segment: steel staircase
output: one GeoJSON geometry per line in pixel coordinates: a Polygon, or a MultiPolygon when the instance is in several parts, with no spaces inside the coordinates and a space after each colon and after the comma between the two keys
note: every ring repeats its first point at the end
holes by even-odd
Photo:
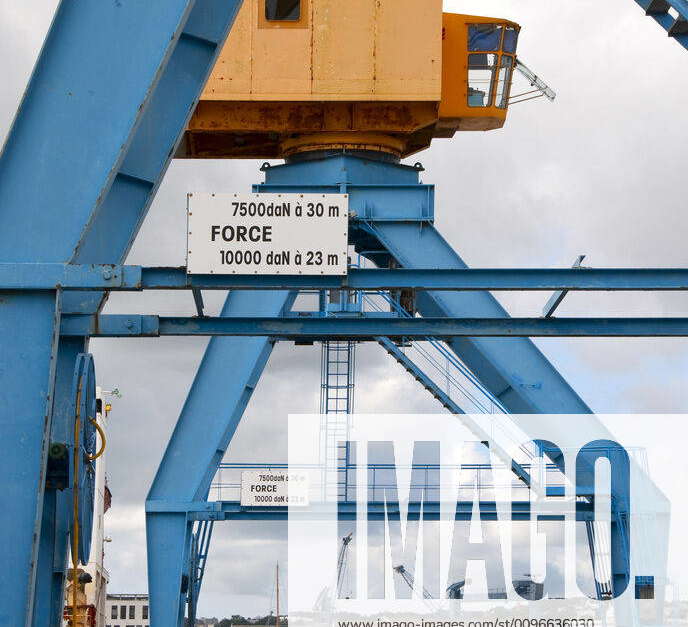
{"type": "MultiPolygon", "coordinates": [[[[446,393],[398,347],[389,338],[379,337],[375,340],[417,381],[452,414],[463,416],[462,421],[472,433],[482,441],[489,441],[494,433],[489,433],[479,422],[469,415],[446,393]]],[[[524,469],[522,465],[511,459],[507,451],[502,449],[495,441],[491,448],[498,446],[497,455],[510,464],[514,473],[525,485],[531,485],[531,478],[529,473],[524,469]]]]}

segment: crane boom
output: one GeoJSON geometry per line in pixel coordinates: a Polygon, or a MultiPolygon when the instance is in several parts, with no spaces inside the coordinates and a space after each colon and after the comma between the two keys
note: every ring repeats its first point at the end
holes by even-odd
{"type": "MultiPolygon", "coordinates": [[[[413,591],[415,588],[415,582],[414,578],[403,565],[397,565],[393,570],[398,573],[411,589],[413,591]]],[[[433,599],[432,595],[424,588],[422,588],[422,595],[424,599],[433,599]]]]}
{"type": "Polygon", "coordinates": [[[337,597],[340,598],[343,583],[343,579],[349,546],[353,538],[353,532],[350,532],[349,534],[343,537],[338,557],[337,568],[337,597]]]}

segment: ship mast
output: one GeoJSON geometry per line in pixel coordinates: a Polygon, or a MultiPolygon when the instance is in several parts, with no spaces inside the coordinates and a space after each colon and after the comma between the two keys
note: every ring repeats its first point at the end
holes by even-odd
{"type": "Polygon", "coordinates": [[[277,562],[276,567],[276,614],[275,627],[280,627],[280,614],[279,591],[279,562],[277,562]]]}

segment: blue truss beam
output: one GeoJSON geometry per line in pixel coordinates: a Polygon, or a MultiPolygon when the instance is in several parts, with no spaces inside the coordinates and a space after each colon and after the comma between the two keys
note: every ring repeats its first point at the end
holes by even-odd
{"type": "Polygon", "coordinates": [[[66,315],[62,317],[61,332],[63,336],[116,337],[203,336],[267,337],[285,340],[309,340],[346,339],[371,341],[380,336],[420,339],[431,337],[442,339],[472,337],[492,338],[565,337],[688,337],[688,318],[408,318],[400,318],[393,315],[364,315],[360,317],[322,318],[315,313],[310,315],[231,317],[162,317],[147,315],[66,315]]]}
{"type": "Polygon", "coordinates": [[[62,264],[0,263],[0,290],[53,290],[58,288],[69,291],[215,290],[245,289],[250,290],[292,289],[297,290],[347,289],[373,291],[406,289],[444,291],[460,290],[465,291],[683,291],[688,290],[688,269],[677,268],[655,269],[602,268],[562,269],[381,269],[350,269],[348,276],[257,275],[189,275],[184,268],[162,268],[118,265],[114,264],[62,264]]]}

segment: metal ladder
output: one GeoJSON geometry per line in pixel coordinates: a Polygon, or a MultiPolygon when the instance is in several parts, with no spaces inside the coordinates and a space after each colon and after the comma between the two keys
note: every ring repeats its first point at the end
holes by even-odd
{"type": "Polygon", "coordinates": [[[187,586],[187,595],[188,617],[191,624],[194,625],[197,613],[197,606],[204,575],[210,543],[212,535],[214,522],[205,520],[195,524],[195,530],[192,535],[190,552],[189,557],[189,565],[186,584],[187,586]]]}
{"type": "Polygon", "coordinates": [[[688,0],[635,0],[645,11],[647,16],[651,17],[659,24],[663,27],[670,37],[674,39],[688,50],[688,0]]]}
{"type": "Polygon", "coordinates": [[[345,497],[350,452],[348,444],[350,425],[350,415],[354,410],[355,360],[355,343],[348,341],[329,341],[322,344],[321,368],[321,399],[320,412],[322,416],[322,438],[321,447],[324,451],[323,463],[325,468],[324,485],[326,501],[345,497]],[[331,476],[331,469],[336,469],[336,477],[331,476]]]}

